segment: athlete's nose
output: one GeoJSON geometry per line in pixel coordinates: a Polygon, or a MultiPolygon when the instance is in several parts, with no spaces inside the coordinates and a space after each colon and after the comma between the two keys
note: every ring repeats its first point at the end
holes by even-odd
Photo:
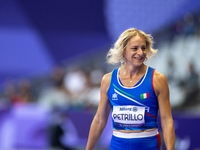
{"type": "Polygon", "coordinates": [[[143,52],[141,48],[138,48],[138,54],[141,55],[143,54],[143,52]]]}

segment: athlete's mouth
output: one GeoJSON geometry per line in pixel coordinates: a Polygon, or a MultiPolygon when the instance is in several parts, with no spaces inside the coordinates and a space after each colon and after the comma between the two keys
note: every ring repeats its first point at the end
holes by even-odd
{"type": "Polygon", "coordinates": [[[138,60],[142,60],[144,58],[142,57],[133,57],[138,60]]]}

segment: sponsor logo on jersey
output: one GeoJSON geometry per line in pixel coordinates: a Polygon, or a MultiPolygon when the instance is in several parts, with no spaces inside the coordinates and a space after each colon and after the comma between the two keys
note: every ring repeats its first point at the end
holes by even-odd
{"type": "Polygon", "coordinates": [[[121,111],[130,111],[137,112],[138,108],[136,107],[129,108],[125,107],[121,107],[120,110],[121,111]]]}

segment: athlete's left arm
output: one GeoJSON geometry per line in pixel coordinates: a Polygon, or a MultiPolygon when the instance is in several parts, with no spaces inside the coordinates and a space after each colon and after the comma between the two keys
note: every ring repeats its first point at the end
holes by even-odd
{"type": "Polygon", "coordinates": [[[169,97],[169,89],[166,77],[162,74],[157,71],[155,71],[153,79],[153,83],[156,95],[157,95],[159,107],[159,111],[160,115],[162,128],[163,132],[163,135],[165,143],[167,150],[174,150],[175,142],[175,137],[173,120],[171,112],[171,109],[169,97]]]}

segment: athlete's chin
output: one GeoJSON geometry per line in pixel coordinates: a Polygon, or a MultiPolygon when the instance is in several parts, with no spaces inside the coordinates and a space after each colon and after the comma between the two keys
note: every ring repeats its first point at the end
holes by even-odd
{"type": "Polygon", "coordinates": [[[141,61],[136,60],[138,61],[134,61],[133,64],[137,66],[139,66],[143,65],[144,61],[145,60],[139,60],[141,61]]]}
{"type": "Polygon", "coordinates": [[[131,65],[135,67],[140,67],[145,63],[132,63],[131,65]]]}
{"type": "Polygon", "coordinates": [[[139,63],[141,64],[135,64],[135,66],[139,67],[143,65],[143,63],[139,63]]]}

